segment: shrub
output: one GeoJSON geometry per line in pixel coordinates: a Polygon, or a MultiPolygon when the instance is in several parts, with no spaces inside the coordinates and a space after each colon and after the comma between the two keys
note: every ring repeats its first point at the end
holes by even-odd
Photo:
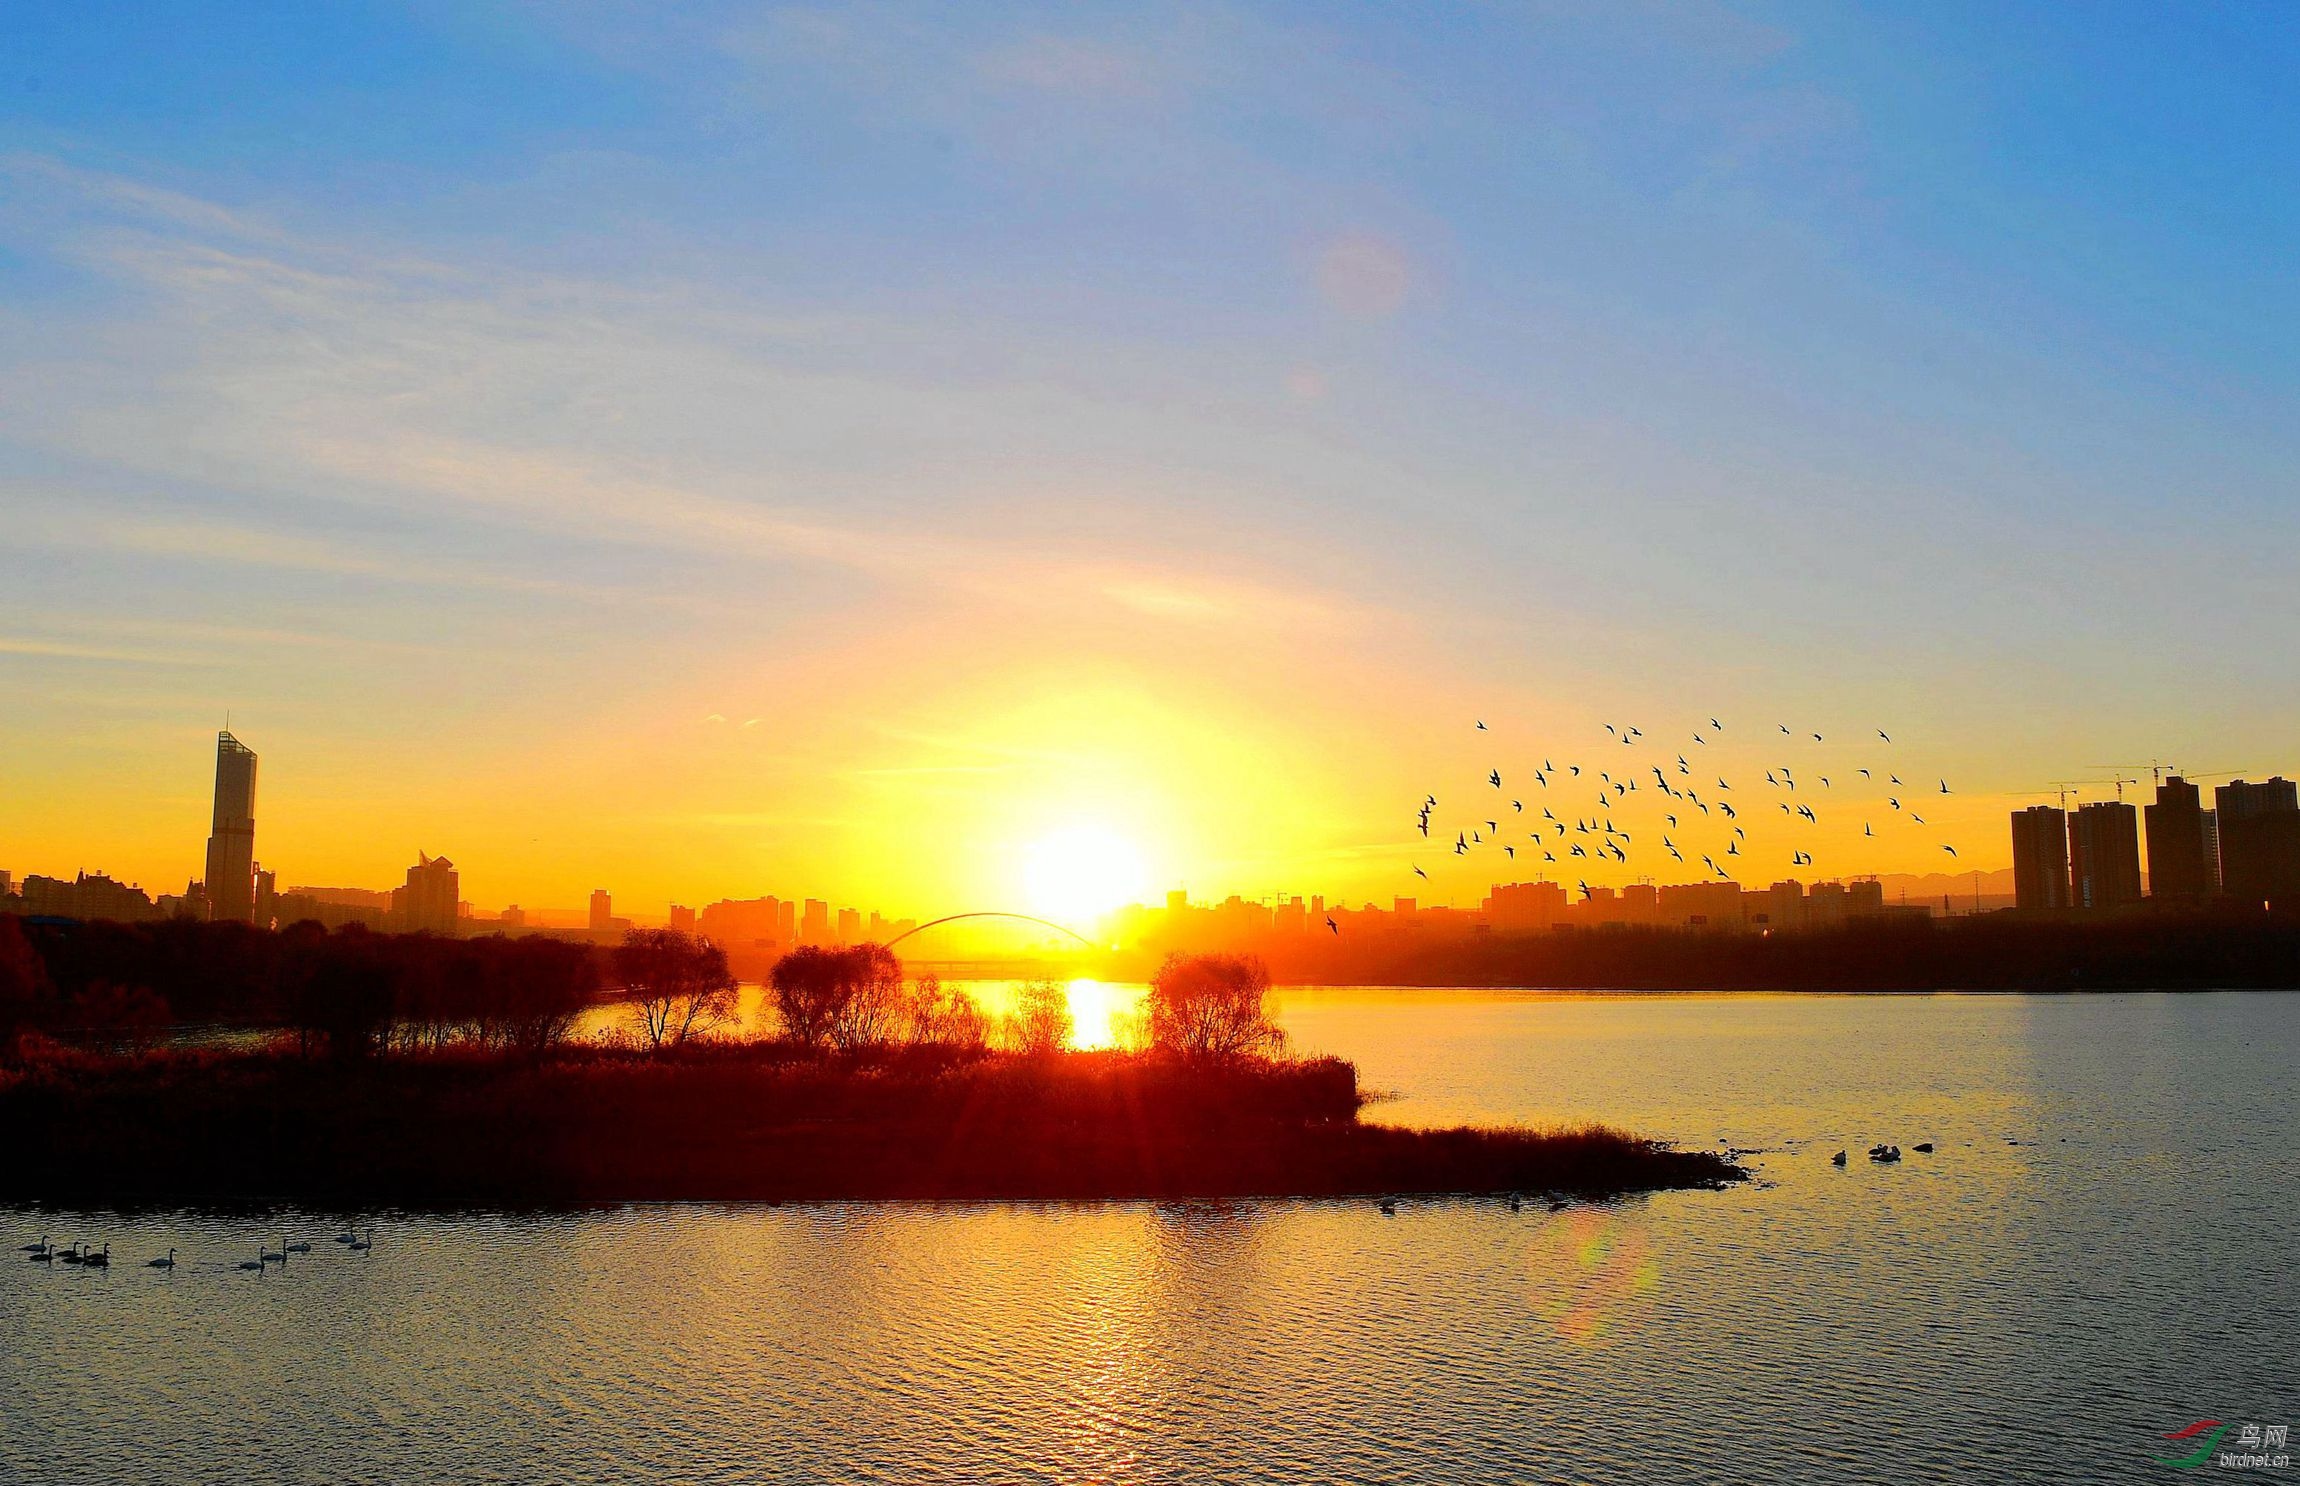
{"type": "Polygon", "coordinates": [[[1043,1056],[1059,1051],[1068,1045],[1074,1030],[1067,987],[1063,982],[1050,979],[1036,979],[1026,983],[1018,994],[1016,1011],[1004,1023],[1004,1041],[1011,1050],[1031,1056],[1043,1056]]]}
{"type": "Polygon", "coordinates": [[[47,1019],[53,1003],[53,994],[44,962],[25,937],[14,915],[0,915],[0,1056],[9,1054],[22,1033],[36,1028],[47,1019]]]}
{"type": "Polygon", "coordinates": [[[165,1031],[172,1019],[166,1000],[147,988],[96,983],[72,999],[67,1019],[76,1031],[89,1040],[126,1042],[139,1048],[147,1047],[165,1031]]]}
{"type": "Polygon", "coordinates": [[[1265,998],[1270,985],[1268,972],[1259,957],[1215,954],[1174,955],[1168,957],[1151,981],[1147,999],[1150,1038],[1153,1048],[1189,1058],[1221,1058],[1275,1054],[1284,1048],[1285,1034],[1266,1013],[1265,998]]]}
{"type": "Polygon", "coordinates": [[[966,990],[945,991],[938,977],[928,973],[913,984],[905,1008],[904,1039],[913,1046],[941,1046],[972,1053],[982,1051],[988,1043],[989,1021],[966,990]]]}

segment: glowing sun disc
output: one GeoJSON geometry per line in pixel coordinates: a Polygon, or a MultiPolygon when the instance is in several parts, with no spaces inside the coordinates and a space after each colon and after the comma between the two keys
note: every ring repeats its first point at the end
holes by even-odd
{"type": "Polygon", "coordinates": [[[1144,890],[1147,872],[1140,852],[1130,841],[1102,826],[1080,825],[1059,829],[1033,842],[1025,852],[1023,884],[1030,911],[1073,927],[1083,927],[1129,902],[1138,901],[1144,890]]]}

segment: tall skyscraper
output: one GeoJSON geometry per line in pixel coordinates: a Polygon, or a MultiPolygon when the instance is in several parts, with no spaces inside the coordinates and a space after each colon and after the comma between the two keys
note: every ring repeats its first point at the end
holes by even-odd
{"type": "Polygon", "coordinates": [[[211,835],[207,845],[205,883],[211,916],[217,920],[251,921],[255,904],[254,859],[254,814],[257,755],[225,730],[218,735],[211,835]]]}
{"type": "Polygon", "coordinates": [[[2112,908],[2142,901],[2137,810],[2122,801],[2103,801],[2081,805],[2068,822],[2072,902],[2078,907],[2092,909],[2112,908]]]}
{"type": "Polygon", "coordinates": [[[2022,909],[2064,909],[2070,906],[2069,839],[2066,813],[2059,808],[2039,805],[2011,813],[2016,905],[2022,909]]]}
{"type": "Polygon", "coordinates": [[[2300,792],[2292,781],[2277,776],[2259,784],[2236,779],[2214,791],[2225,895],[2255,905],[2266,903],[2284,910],[2300,905],[2300,792]]]}
{"type": "Polygon", "coordinates": [[[590,896],[588,922],[590,930],[594,932],[603,932],[612,928],[611,896],[607,889],[594,889],[590,896]]]}
{"type": "Polygon", "coordinates": [[[829,905],[825,901],[809,899],[804,901],[804,909],[800,924],[800,935],[802,942],[810,944],[824,944],[830,942],[831,934],[829,905]]]}
{"type": "Polygon", "coordinates": [[[459,929],[459,874],[450,859],[428,857],[419,851],[419,863],[407,870],[405,885],[392,893],[392,917],[397,927],[405,931],[454,936],[459,929]]]}
{"type": "Polygon", "coordinates": [[[2212,890],[2212,874],[2208,872],[2204,853],[2206,837],[2200,793],[2195,785],[2174,774],[2157,786],[2156,801],[2145,808],[2150,897],[2165,899],[2206,897],[2212,890]]]}

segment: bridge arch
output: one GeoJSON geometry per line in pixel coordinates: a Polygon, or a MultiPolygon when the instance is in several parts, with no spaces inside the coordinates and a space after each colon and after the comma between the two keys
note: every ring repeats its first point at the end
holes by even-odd
{"type": "Polygon", "coordinates": [[[987,918],[1007,919],[1030,923],[1055,930],[1076,940],[1087,949],[1099,951],[1102,947],[1071,928],[1053,921],[1031,915],[1000,911],[976,911],[947,915],[915,926],[885,943],[884,948],[891,949],[904,940],[928,929],[960,920],[987,918]]]}

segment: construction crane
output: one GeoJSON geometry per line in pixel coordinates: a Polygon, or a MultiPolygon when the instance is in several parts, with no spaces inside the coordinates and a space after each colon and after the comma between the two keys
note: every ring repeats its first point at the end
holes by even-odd
{"type": "Polygon", "coordinates": [[[2161,787],[2165,775],[2170,775],[2192,781],[2200,779],[2237,777],[2253,771],[2246,769],[2187,770],[2164,760],[2152,760],[2148,763],[2090,764],[2085,766],[2114,771],[2147,768],[2151,771],[2151,779],[2156,786],[2161,787]]]}
{"type": "Polygon", "coordinates": [[[2071,794],[2081,795],[2087,787],[2110,785],[2117,787],[2117,799],[2122,800],[2122,787],[2126,784],[2137,784],[2137,779],[2118,777],[2088,779],[2070,779],[2049,781],[2043,788],[2012,792],[2017,797],[2028,797],[2050,793],[2056,795],[2059,808],[2066,812],[2071,794]]]}
{"type": "MultiPolygon", "coordinates": [[[[2181,772],[2176,766],[2159,759],[2153,759],[2144,763],[2095,763],[2084,766],[2111,771],[2149,769],[2153,783],[2160,787],[2165,773],[2170,772],[2177,775],[2181,772]]],[[[2138,780],[2134,779],[2128,782],[2137,784],[2138,780]]]]}

